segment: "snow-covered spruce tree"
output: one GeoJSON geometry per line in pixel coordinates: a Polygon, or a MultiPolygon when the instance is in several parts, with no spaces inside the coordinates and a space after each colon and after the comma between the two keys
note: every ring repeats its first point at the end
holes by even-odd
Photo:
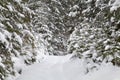
{"type": "Polygon", "coordinates": [[[48,0],[44,1],[47,5],[49,9],[49,14],[50,12],[51,16],[48,16],[49,21],[53,24],[54,28],[52,29],[53,35],[53,37],[51,41],[50,42],[53,47],[54,51],[53,53],[58,55],[59,54],[65,54],[67,53],[68,55],[67,50],[67,44],[66,44],[68,39],[69,39],[70,34],[74,31],[75,26],[77,26],[77,24],[82,20],[78,17],[79,15],[81,10],[80,6],[81,6],[80,2],[82,1],[78,0],[65,0],[67,1],[61,0],[48,0]]]}
{"type": "Polygon", "coordinates": [[[63,19],[65,16],[65,11],[64,11],[60,1],[58,0],[54,1],[50,0],[46,1],[45,2],[50,10],[49,11],[50,16],[48,16],[48,18],[53,27],[51,27],[51,29],[53,36],[51,40],[49,40],[49,42],[53,49],[53,52],[52,53],[56,55],[61,55],[62,54],[63,56],[64,52],[66,52],[66,47],[64,46],[66,46],[65,42],[66,42],[65,36],[63,34],[65,31],[65,26],[63,20],[63,19]]]}
{"type": "Polygon", "coordinates": [[[32,27],[31,22],[32,14],[33,14],[31,10],[27,7],[26,2],[27,4],[27,0],[0,0],[0,80],[5,80],[5,77],[9,77],[9,75],[11,75],[15,76],[17,73],[21,73],[21,69],[22,65],[26,64],[30,64],[35,61],[34,56],[35,58],[34,49],[34,45],[35,47],[34,40],[35,40],[32,31],[32,27]]]}
{"type": "Polygon", "coordinates": [[[31,20],[33,26],[32,30],[33,28],[34,32],[36,38],[38,42],[37,41],[38,44],[37,45],[39,48],[41,45],[41,44],[44,45],[45,54],[52,54],[53,50],[53,49],[50,43],[49,44],[50,39],[51,41],[53,36],[52,34],[51,27],[53,30],[54,25],[53,27],[52,23],[50,23],[49,19],[48,21],[48,16],[51,16],[48,11],[49,11],[49,10],[46,4],[40,0],[36,0],[32,1],[32,0],[29,2],[29,8],[34,11],[35,15],[34,16],[31,20]],[[38,46],[39,43],[40,45],[38,46]]]}
{"type": "MultiPolygon", "coordinates": [[[[120,65],[120,43],[119,39],[120,39],[119,23],[120,17],[119,13],[120,13],[119,9],[120,9],[118,5],[120,5],[120,4],[116,4],[118,3],[117,1],[119,0],[112,1],[114,0],[91,0],[83,1],[81,0],[79,7],[81,8],[80,15],[78,12],[79,16],[78,21],[81,21],[79,22],[73,22],[75,23],[79,23],[74,27],[76,27],[72,34],[71,34],[70,38],[68,42],[68,52],[71,53],[76,54],[82,59],[86,60],[87,63],[89,68],[91,69],[96,67],[97,66],[96,64],[100,64],[103,62],[111,62],[115,65],[120,65]],[[92,66],[89,65],[91,65],[92,63],[92,66]],[[94,62],[95,64],[93,64],[94,62]]],[[[71,18],[73,14],[75,14],[76,13],[72,13],[71,16],[71,18]]]]}
{"type": "Polygon", "coordinates": [[[74,27],[72,23],[68,20],[69,18],[68,13],[70,9],[71,4],[71,3],[67,2],[70,0],[66,1],[60,0],[33,0],[35,1],[30,1],[30,9],[34,10],[34,11],[36,15],[32,20],[33,23],[35,28],[34,29],[36,30],[36,34],[40,34],[42,37],[40,38],[43,38],[44,44],[44,45],[48,47],[47,48],[46,51],[47,49],[48,54],[60,55],[64,55],[65,54],[67,50],[66,45],[67,47],[67,40],[69,37],[70,33],[74,27]],[[70,5],[68,5],[69,3],[70,5]]]}

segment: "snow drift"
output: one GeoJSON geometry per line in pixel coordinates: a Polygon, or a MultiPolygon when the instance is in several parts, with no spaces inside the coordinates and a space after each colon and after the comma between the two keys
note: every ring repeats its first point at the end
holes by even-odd
{"type": "Polygon", "coordinates": [[[96,71],[90,72],[87,74],[85,74],[86,69],[85,68],[85,64],[83,64],[83,61],[77,58],[73,59],[71,59],[71,55],[66,55],[68,56],[46,56],[42,62],[38,64],[35,64],[29,67],[25,70],[24,71],[22,75],[17,79],[15,80],[119,80],[120,78],[119,73],[120,75],[120,69],[117,67],[113,66],[110,64],[104,64],[96,71]]]}

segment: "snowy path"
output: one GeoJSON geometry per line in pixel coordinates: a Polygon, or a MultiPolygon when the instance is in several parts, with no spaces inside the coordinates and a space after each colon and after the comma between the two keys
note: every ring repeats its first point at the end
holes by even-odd
{"type": "Polygon", "coordinates": [[[81,74],[80,65],[81,64],[79,60],[75,59],[76,60],[69,60],[69,59],[71,55],[66,55],[68,56],[58,56],[60,57],[55,56],[51,56],[45,57],[45,60],[39,64],[35,64],[31,66],[26,70],[24,72],[20,78],[16,80],[77,80],[73,78],[77,77],[75,78],[79,77],[79,74],[81,74]]]}
{"type": "Polygon", "coordinates": [[[80,61],[81,60],[75,59],[70,59],[71,55],[66,55],[68,56],[46,56],[44,60],[40,63],[39,64],[35,64],[27,68],[23,73],[17,80],[120,80],[120,69],[117,68],[112,66],[108,66],[104,68],[102,68],[98,71],[94,72],[91,74],[91,73],[87,75],[84,74],[85,69],[83,65],[80,61]]]}

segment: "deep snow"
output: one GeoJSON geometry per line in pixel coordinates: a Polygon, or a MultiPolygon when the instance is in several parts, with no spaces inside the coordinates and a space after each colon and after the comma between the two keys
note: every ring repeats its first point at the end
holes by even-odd
{"type": "Polygon", "coordinates": [[[82,60],[81,60],[77,58],[72,59],[71,56],[73,55],[68,55],[64,56],[45,56],[42,62],[41,63],[37,63],[33,65],[28,67],[28,68],[24,70],[22,75],[15,80],[120,80],[120,69],[117,67],[115,67],[110,64],[105,64],[100,67],[99,70],[91,72],[87,74],[85,74],[86,68],[85,70],[85,65],[82,60]]]}

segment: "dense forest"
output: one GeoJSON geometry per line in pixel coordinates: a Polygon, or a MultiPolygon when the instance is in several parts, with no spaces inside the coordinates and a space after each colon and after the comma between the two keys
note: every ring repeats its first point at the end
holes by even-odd
{"type": "Polygon", "coordinates": [[[74,57],[79,57],[79,59],[84,59],[88,65],[86,68],[87,68],[88,72],[92,69],[97,68],[102,62],[109,63],[109,62],[116,66],[120,66],[120,0],[0,0],[0,80],[4,80],[9,77],[12,76],[17,76],[17,75],[22,73],[22,65],[27,66],[40,61],[42,59],[42,55],[55,55],[60,56],[58,55],[74,54],[73,58],[74,57]],[[89,64],[93,64],[90,67],[89,64]],[[19,65],[16,64],[21,64],[19,65]]]}

